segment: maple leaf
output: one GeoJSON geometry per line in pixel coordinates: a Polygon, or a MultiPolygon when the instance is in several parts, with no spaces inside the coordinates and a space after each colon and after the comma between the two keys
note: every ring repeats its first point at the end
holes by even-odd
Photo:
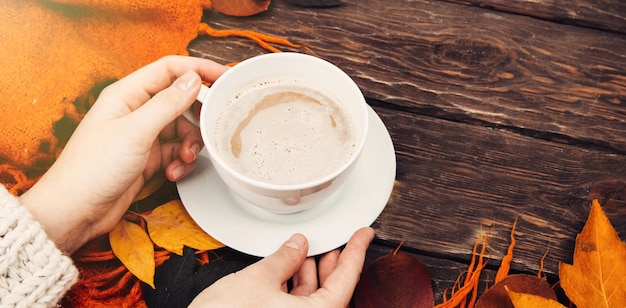
{"type": "Polygon", "coordinates": [[[556,300],[547,298],[537,295],[517,292],[511,291],[507,286],[503,286],[510,299],[512,303],[515,308],[532,308],[536,307],[549,308],[565,308],[565,306],[561,304],[556,300]]]}
{"type": "Polygon", "coordinates": [[[559,269],[559,273],[561,280],[561,285],[569,299],[579,308],[594,307],[626,307],[626,255],[626,244],[621,241],[601,207],[598,200],[593,199],[591,212],[583,229],[576,238],[573,265],[561,263],[559,269]]]}
{"type": "Polygon", "coordinates": [[[144,230],[140,226],[122,219],[118,223],[109,233],[109,240],[113,252],[126,268],[139,279],[154,288],[154,276],[155,270],[154,249],[154,245],[144,230]]]}
{"type": "Polygon", "coordinates": [[[156,208],[148,214],[140,215],[146,220],[148,232],[153,242],[159,246],[178,255],[182,255],[184,245],[198,250],[211,250],[223,247],[225,245],[214,239],[200,228],[192,219],[185,209],[180,200],[172,200],[156,208]]]}

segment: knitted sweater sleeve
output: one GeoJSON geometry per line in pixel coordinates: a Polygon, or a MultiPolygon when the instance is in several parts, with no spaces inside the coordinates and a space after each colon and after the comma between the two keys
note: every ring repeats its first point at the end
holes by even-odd
{"type": "Polygon", "coordinates": [[[70,257],[62,253],[48,237],[40,225],[26,208],[19,203],[18,199],[9,193],[1,184],[0,187],[0,228],[0,307],[48,307],[56,305],[63,295],[77,281],[78,271],[70,257]]]}

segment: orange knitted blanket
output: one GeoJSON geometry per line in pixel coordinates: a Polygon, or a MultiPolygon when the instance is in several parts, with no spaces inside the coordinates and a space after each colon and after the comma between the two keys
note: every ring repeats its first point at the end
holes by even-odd
{"type": "Polygon", "coordinates": [[[210,8],[210,2],[201,0],[169,1],[138,0],[134,1],[105,0],[5,0],[0,11],[0,64],[2,81],[0,87],[0,132],[0,181],[16,195],[26,190],[53,161],[58,150],[60,133],[62,123],[78,122],[86,108],[85,103],[89,90],[98,84],[117,79],[165,55],[174,54],[187,54],[186,47],[190,41],[196,37],[204,8],[210,8]]]}

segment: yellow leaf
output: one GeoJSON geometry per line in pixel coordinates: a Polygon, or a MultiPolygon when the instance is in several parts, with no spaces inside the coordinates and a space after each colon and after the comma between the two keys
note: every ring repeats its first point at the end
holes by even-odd
{"type": "Polygon", "coordinates": [[[573,265],[560,263],[559,273],[561,281],[561,285],[569,299],[579,308],[596,307],[626,307],[626,244],[620,240],[618,236],[597,200],[593,200],[591,211],[583,230],[577,235],[573,261],[573,265]]]}
{"type": "Polygon", "coordinates": [[[187,212],[179,200],[173,200],[162,205],[156,208],[150,213],[141,216],[146,220],[150,236],[155,244],[167,250],[182,256],[183,246],[187,246],[199,250],[210,250],[224,247],[224,245],[210,236],[199,227],[193,220],[187,212]]]}
{"type": "Polygon", "coordinates": [[[512,303],[515,308],[533,308],[537,307],[546,308],[565,308],[565,306],[561,304],[557,301],[550,299],[537,295],[516,292],[509,290],[508,286],[504,286],[505,289],[512,303]]]}
{"type": "Polygon", "coordinates": [[[109,240],[113,252],[126,268],[139,279],[154,288],[155,261],[154,260],[154,246],[147,234],[140,226],[122,219],[109,234],[109,240]]]}
{"type": "Polygon", "coordinates": [[[149,179],[146,182],[133,201],[134,202],[142,200],[146,198],[155,192],[161,187],[162,187],[166,180],[164,173],[160,172],[154,175],[149,179]]]}

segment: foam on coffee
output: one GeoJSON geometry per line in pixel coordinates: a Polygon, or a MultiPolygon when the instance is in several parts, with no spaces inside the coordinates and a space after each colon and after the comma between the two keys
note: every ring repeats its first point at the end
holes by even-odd
{"type": "Polygon", "coordinates": [[[357,140],[349,118],[338,104],[318,91],[308,88],[297,82],[287,82],[275,81],[260,83],[248,88],[234,98],[221,114],[216,127],[216,148],[219,156],[229,165],[243,174],[254,179],[275,184],[300,184],[321,178],[336,170],[349,160],[355,149],[357,140]]]}

